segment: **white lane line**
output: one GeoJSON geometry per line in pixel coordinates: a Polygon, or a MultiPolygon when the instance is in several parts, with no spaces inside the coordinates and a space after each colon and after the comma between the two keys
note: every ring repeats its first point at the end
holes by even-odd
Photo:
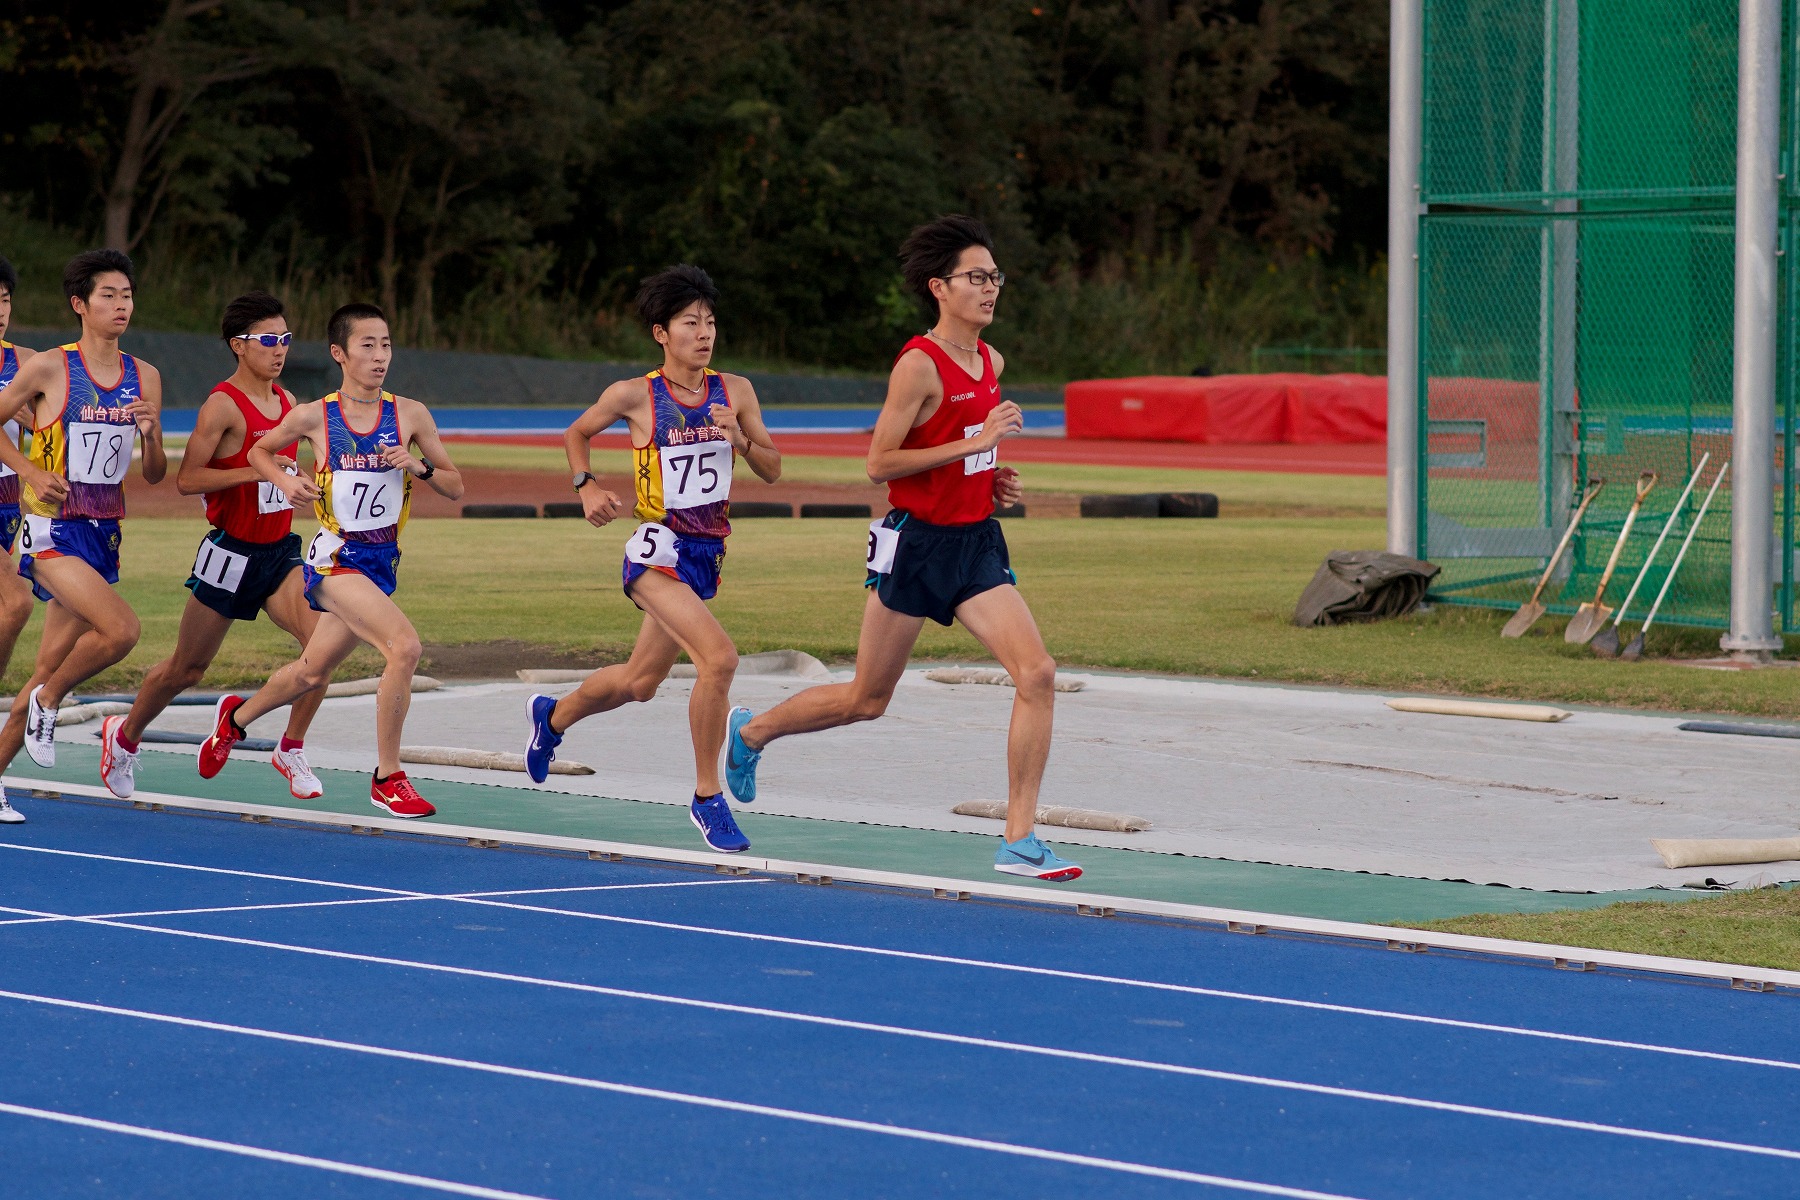
{"type": "MultiPolygon", "coordinates": [[[[709,927],[640,918],[471,898],[455,902],[706,936],[824,950],[1121,987],[1424,1025],[1428,1026],[1752,1066],[1800,1071],[1800,1062],[1754,1056],[1365,1007],[988,960],[709,927]]],[[[152,860],[134,859],[0,843],[0,849],[16,849],[161,867],[240,875],[418,897],[429,895],[369,886],[278,876],[152,860]]],[[[40,922],[69,919],[57,915],[0,906],[0,911],[27,914],[40,922]]]]}
{"type": "MultiPolygon", "coordinates": [[[[1249,1086],[1594,1133],[1800,1160],[1800,1151],[1502,1109],[1170,1063],[804,1013],[450,965],[252,939],[76,917],[73,922],[159,933],[218,943],[476,979],[675,1006],[926,1041],[1197,1078],[1249,1086]]],[[[59,1001],[26,993],[0,990],[0,997],[54,1003],[59,1001]]],[[[96,1009],[155,1019],[155,1015],[127,1009],[96,1009]]],[[[68,1002],[70,1007],[89,1007],[78,1002],[68,1002]]]]}
{"type": "Polygon", "coordinates": [[[109,1121],[53,1110],[0,1102],[0,1112],[80,1127],[280,1163],[388,1182],[404,1184],[445,1193],[495,1200],[545,1200],[536,1196],[282,1151],[184,1134],[166,1130],[109,1121]]]}
{"type": "MultiPolygon", "coordinates": [[[[13,992],[0,992],[0,996],[93,1012],[139,1018],[207,1030],[576,1087],[603,1092],[972,1149],[1122,1173],[1210,1185],[1244,1192],[1306,1200],[1354,1200],[1341,1195],[1005,1142],[681,1092],[358,1043],[211,1022],[13,992]]],[[[254,1150],[217,1142],[33,1110],[0,1103],[0,1111],[14,1111],[127,1132],[274,1158],[279,1152],[254,1150]]],[[[511,1198],[517,1195],[427,1180],[425,1185],[464,1190],[465,1194],[511,1198]]],[[[326,1165],[330,1161],[283,1155],[278,1161],[297,1161],[309,1165],[326,1165]]],[[[410,1181],[421,1180],[385,1172],[374,1177],[410,1181]]],[[[350,1168],[351,1173],[373,1174],[371,1168],[350,1168]]]]}

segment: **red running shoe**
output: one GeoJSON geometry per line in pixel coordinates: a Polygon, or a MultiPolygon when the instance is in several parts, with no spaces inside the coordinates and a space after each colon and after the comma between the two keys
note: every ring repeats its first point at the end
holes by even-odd
{"type": "Polygon", "coordinates": [[[421,818],[435,815],[436,809],[419,794],[403,771],[396,771],[383,782],[371,782],[371,800],[374,805],[397,817],[406,818],[421,818]]]}
{"type": "Polygon", "coordinates": [[[245,698],[234,695],[225,695],[220,698],[215,708],[215,726],[213,732],[201,746],[198,755],[198,772],[202,778],[215,777],[227,762],[231,748],[245,736],[232,722],[232,714],[245,703],[245,698]]]}

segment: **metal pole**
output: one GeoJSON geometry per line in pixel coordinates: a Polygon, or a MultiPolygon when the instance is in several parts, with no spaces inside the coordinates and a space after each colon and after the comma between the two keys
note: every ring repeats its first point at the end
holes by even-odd
{"type": "MultiPolygon", "coordinates": [[[[1578,270],[1578,229],[1573,219],[1550,220],[1542,236],[1539,333],[1541,517],[1553,540],[1559,539],[1571,516],[1576,491],[1575,400],[1578,270]]],[[[1545,192],[1572,193],[1579,187],[1579,0],[1545,0],[1545,54],[1541,186],[1545,192]]],[[[1573,214],[1579,210],[1575,198],[1558,198],[1551,205],[1553,212],[1573,214]]],[[[1567,577],[1569,566],[1558,567],[1557,580],[1567,577]]]]}
{"type": "Polygon", "coordinates": [[[1776,384],[1776,300],[1781,41],[1781,0],[1740,0],[1733,402],[1734,466],[1730,624],[1720,646],[1736,655],[1763,658],[1783,644],[1773,631],[1771,562],[1774,536],[1774,419],[1776,384]]]}
{"type": "Polygon", "coordinates": [[[1388,296],[1387,549],[1393,553],[1420,557],[1425,549],[1419,543],[1419,481],[1421,405],[1418,352],[1419,289],[1418,264],[1422,130],[1423,0],[1390,0],[1390,130],[1388,296]]]}

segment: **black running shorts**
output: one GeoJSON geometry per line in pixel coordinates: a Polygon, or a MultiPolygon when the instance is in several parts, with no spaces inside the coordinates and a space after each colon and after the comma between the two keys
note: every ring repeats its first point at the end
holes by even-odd
{"type": "Polygon", "coordinates": [[[999,521],[993,518],[962,527],[927,524],[899,510],[892,510],[881,524],[899,533],[890,571],[883,573],[870,572],[864,586],[873,588],[884,607],[906,615],[928,618],[946,626],[952,624],[957,606],[992,588],[1017,583],[999,521]]]}
{"type": "Polygon", "coordinates": [[[293,533],[274,543],[249,543],[215,529],[205,536],[199,546],[187,586],[197,600],[219,614],[233,620],[252,621],[291,573],[302,566],[301,539],[293,533]]]}

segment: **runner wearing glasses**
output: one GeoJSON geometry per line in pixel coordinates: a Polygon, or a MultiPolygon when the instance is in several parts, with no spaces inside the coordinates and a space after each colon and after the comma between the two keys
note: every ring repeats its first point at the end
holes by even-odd
{"type": "MultiPolygon", "coordinates": [[[[224,310],[221,333],[238,366],[229,379],[215,386],[201,406],[178,473],[177,488],[184,495],[204,494],[210,531],[200,542],[186,586],[191,594],[184,609],[174,652],[147,673],[128,715],[109,717],[102,727],[101,777],[111,794],[125,799],[133,794],[139,742],[146,728],[181,691],[200,682],[235,621],[254,621],[261,611],[305,648],[319,620],[302,592],[302,542],[292,531],[293,509],[286,495],[249,465],[249,450],[293,409],[293,397],[278,384],[292,338],[281,301],[265,291],[252,291],[232,301],[224,310]]],[[[322,785],[307,763],[302,739],[325,694],[322,686],[298,696],[291,707],[286,731],[271,760],[297,799],[321,796],[322,785]]],[[[288,474],[295,474],[296,444],[278,449],[275,459],[288,474]]]]}
{"type": "Polygon", "coordinates": [[[28,360],[0,395],[0,421],[20,419],[32,422],[29,459],[9,438],[0,437],[0,462],[21,476],[20,574],[32,582],[34,595],[49,603],[34,670],[0,730],[0,771],[9,766],[22,744],[38,766],[54,766],[56,712],[60,701],[79,684],[125,657],[140,639],[138,616],[116,591],[126,477],[141,439],[143,479],[155,485],[166,473],[160,414],[162,385],[158,370],[118,348],[134,311],[132,260],[118,250],[95,250],[74,257],[64,271],[65,294],[82,327],[80,340],[28,360]]]}
{"type": "Polygon", "coordinates": [[[781,458],[762,422],[758,400],[748,379],[712,370],[719,292],[704,270],[679,264],[645,280],[636,299],[639,316],[663,352],[663,366],[645,377],[613,383],[565,434],[574,487],[589,523],[601,528],[625,511],[623,500],[594,481],[590,458],[591,438],[621,419],[628,424],[634,446],[637,528],[625,544],[621,583],[626,596],[646,615],[628,662],[598,670],[560,701],[542,694],[529,697],[526,765],[532,780],[542,783],[565,731],[586,717],[652,698],[684,650],[697,669],[688,712],[697,778],[689,816],[711,848],[725,853],[747,850],[750,843],[737,826],[719,783],[719,758],[738,655],[731,639],[707,605],[720,586],[734,464],[739,460],[771,484],[781,476],[781,458]]]}
{"type": "Polygon", "coordinates": [[[885,713],[926,618],[947,626],[959,619],[1008,672],[1016,687],[1008,746],[1009,804],[1004,838],[995,860],[996,871],[1058,882],[1079,878],[1082,869],[1045,846],[1033,833],[1038,795],[1052,736],[1055,667],[1016,583],[995,508],[1016,502],[1022,493],[1016,470],[997,466],[997,444],[1024,426],[1020,409],[1000,396],[1001,355],[982,341],[1005,278],[994,262],[992,240],[985,226],[966,216],[946,216],[914,230],[900,249],[906,283],[936,313],[935,327],[906,343],[891,372],[888,394],[872,438],[867,465],[871,482],[888,482],[891,512],[869,529],[865,607],[852,683],[813,686],[757,717],[744,707],[731,710],[725,764],[728,787],[741,804],[756,798],[756,766],[765,747],[777,738],[875,719],[885,713]]]}
{"type": "Polygon", "coordinates": [[[328,323],[329,349],[342,371],[341,389],[316,402],[294,406],[248,452],[249,465],[293,504],[311,503],[321,528],[306,548],[303,565],[304,597],[320,615],[299,659],[279,669],[253,697],[222,696],[216,711],[214,731],[200,749],[198,771],[206,779],[218,774],[250,722],[327,685],[334,670],[362,642],[387,660],[375,698],[377,762],[371,785],[371,804],[397,817],[420,818],[436,813],[399,767],[400,740],[421,645],[413,625],[395,601],[400,534],[406,522],[413,482],[419,480],[450,500],[460,499],[464,487],[425,404],[382,390],[394,353],[384,312],[372,304],[354,303],[338,308],[328,323]],[[300,437],[310,441],[316,473],[310,478],[289,473],[291,447],[300,437]]]}

